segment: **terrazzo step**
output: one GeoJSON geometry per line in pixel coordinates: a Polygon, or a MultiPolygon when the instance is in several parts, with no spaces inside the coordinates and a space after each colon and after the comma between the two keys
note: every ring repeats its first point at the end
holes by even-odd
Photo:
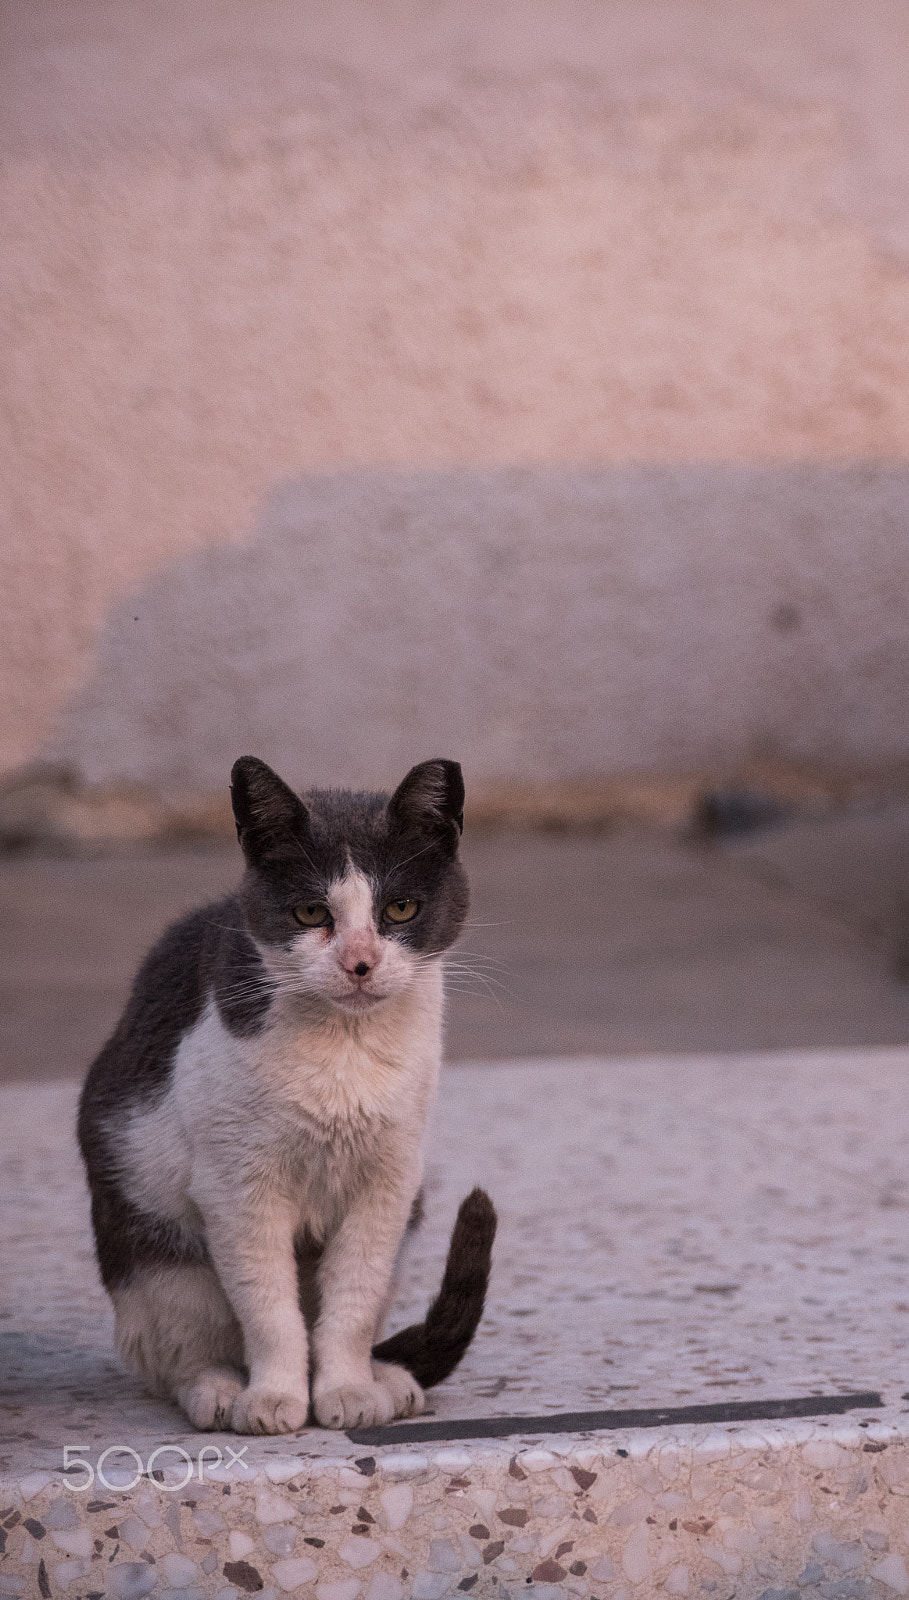
{"type": "MultiPolygon", "coordinates": [[[[846,1421],[708,1429],[685,1426],[644,1433],[548,1436],[544,1445],[525,1437],[431,1449],[341,1446],[325,1456],[302,1443],[293,1451],[248,1450],[246,1467],[218,1465],[213,1451],[199,1461],[199,1441],[183,1440],[181,1455],[141,1438],[133,1447],[143,1464],[158,1449],[152,1477],[138,1479],[132,1459],[110,1455],[91,1486],[79,1494],[57,1473],[35,1472],[3,1487],[3,1517],[10,1557],[0,1569],[0,1595],[107,1595],[129,1600],[150,1594],[165,1600],[313,1595],[319,1600],[439,1600],[448,1595],[511,1597],[691,1595],[821,1594],[827,1600],[909,1592],[909,1449],[893,1415],[846,1421]]],[[[101,1454],[82,1457],[97,1474],[101,1454]]]]}
{"type": "Polygon", "coordinates": [[[86,1201],[72,1138],[76,1091],[69,1083],[0,1090],[3,1392],[0,1410],[0,1596],[181,1600],[298,1595],[324,1600],[438,1600],[457,1594],[650,1600],[665,1594],[720,1600],[889,1597],[909,1592],[909,1362],[903,1350],[909,1309],[909,1050],[756,1056],[461,1064],[445,1070],[429,1156],[427,1224],[412,1253],[393,1327],[418,1317],[435,1290],[457,1201],[475,1181],[491,1191],[502,1215],[487,1317],[460,1370],[429,1396],[427,1417],[383,1431],[252,1440],[187,1432],[177,1411],[147,1398],[113,1357],[111,1315],[94,1273],[86,1201]]]}

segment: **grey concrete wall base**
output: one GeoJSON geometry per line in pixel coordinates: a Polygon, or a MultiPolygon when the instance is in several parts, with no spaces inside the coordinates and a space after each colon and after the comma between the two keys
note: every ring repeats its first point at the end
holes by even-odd
{"type": "Polygon", "coordinates": [[[166,791],[224,790],[232,759],[245,751],[260,754],[295,784],[394,785],[413,762],[440,753],[463,761],[470,792],[503,779],[525,783],[624,772],[676,772],[738,763],[756,752],[835,764],[879,764],[906,758],[908,544],[903,534],[909,475],[905,467],[846,468],[827,465],[316,474],[282,486],[263,509],[261,528],[248,542],[189,554],[127,595],[107,618],[91,677],[61,713],[43,754],[94,785],[130,781],[166,791]]]}

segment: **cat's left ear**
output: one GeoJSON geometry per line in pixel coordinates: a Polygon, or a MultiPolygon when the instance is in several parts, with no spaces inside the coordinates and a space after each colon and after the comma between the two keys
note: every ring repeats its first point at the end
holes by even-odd
{"type": "Polygon", "coordinates": [[[238,837],[248,864],[255,866],[298,852],[299,842],[309,832],[309,817],[306,807],[296,794],[266,763],[255,757],[245,756],[235,761],[231,774],[231,797],[238,837]]]}
{"type": "Polygon", "coordinates": [[[458,836],[462,833],[465,792],[460,763],[442,759],[434,759],[419,764],[411,769],[391,798],[388,809],[393,820],[402,825],[438,833],[443,839],[446,835],[456,849],[458,836]]]}

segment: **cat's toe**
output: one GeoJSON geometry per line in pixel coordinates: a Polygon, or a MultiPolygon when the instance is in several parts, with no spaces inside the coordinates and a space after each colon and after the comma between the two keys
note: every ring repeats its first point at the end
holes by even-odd
{"type": "Polygon", "coordinates": [[[234,1403],[244,1386],[242,1377],[228,1369],[210,1369],[199,1374],[196,1379],[180,1388],[177,1395],[178,1402],[188,1418],[196,1428],[202,1431],[222,1430],[231,1428],[234,1403]]]}
{"type": "Polygon", "coordinates": [[[308,1398],[290,1393],[282,1393],[255,1385],[251,1385],[239,1393],[233,1403],[232,1426],[236,1433],[269,1435],[300,1432],[306,1428],[308,1413],[308,1398]]]}
{"type": "Polygon", "coordinates": [[[425,1396],[421,1387],[411,1373],[400,1365],[373,1360],[372,1365],[373,1375],[377,1383],[384,1387],[391,1396],[394,1408],[393,1413],[395,1418],[418,1415],[423,1411],[425,1404],[425,1396]]]}
{"type": "Polygon", "coordinates": [[[314,1396],[314,1410],[316,1419],[322,1427],[335,1429],[376,1426],[391,1421],[394,1415],[394,1402],[390,1390],[381,1383],[369,1383],[345,1385],[316,1392],[314,1396]]]}

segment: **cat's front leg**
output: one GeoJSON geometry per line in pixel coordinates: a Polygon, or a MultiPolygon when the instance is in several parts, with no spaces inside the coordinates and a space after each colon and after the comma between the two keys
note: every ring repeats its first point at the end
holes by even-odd
{"type": "Polygon", "coordinates": [[[383,1310],[397,1254],[419,1179],[406,1192],[371,1189],[348,1212],[338,1230],[326,1246],[319,1273],[321,1312],[314,1334],[313,1408],[316,1420],[324,1427],[343,1428],[383,1424],[397,1417],[417,1414],[423,1409],[424,1397],[419,1384],[403,1367],[370,1359],[378,1322],[383,1310]]]}
{"type": "Polygon", "coordinates": [[[297,1211],[282,1195],[235,1193],[213,1198],[210,1192],[203,1210],[209,1247],[215,1269],[241,1325],[249,1382],[233,1402],[232,1427],[238,1433],[271,1434],[298,1432],[305,1428],[308,1415],[308,1338],[298,1299],[294,1239],[297,1211]]]}

